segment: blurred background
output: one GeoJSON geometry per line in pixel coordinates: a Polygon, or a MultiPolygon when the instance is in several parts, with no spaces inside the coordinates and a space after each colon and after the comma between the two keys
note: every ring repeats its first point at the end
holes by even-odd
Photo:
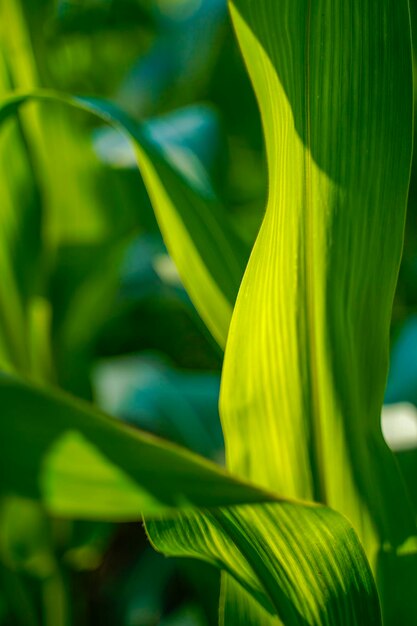
{"type": "MultiPolygon", "coordinates": [[[[223,443],[217,408],[222,354],[192,306],[164,246],[129,143],[120,134],[87,115],[55,105],[27,108],[16,123],[8,123],[0,132],[2,240],[10,256],[32,325],[30,366],[15,347],[14,366],[42,382],[54,383],[76,395],[97,402],[105,411],[223,463],[223,443]]],[[[144,121],[152,137],[187,167],[202,170],[244,239],[252,245],[265,206],[266,174],[257,106],[232,33],[225,0],[0,0],[0,95],[12,90],[48,87],[72,93],[110,98],[137,120],[144,121]]],[[[203,626],[217,624],[219,574],[201,563],[165,559],[148,545],[141,525],[76,522],[48,518],[39,505],[18,499],[4,501],[0,511],[0,625],[152,626],[203,626]]],[[[0,287],[0,298],[10,298],[10,290],[0,287]]]]}
{"type": "MultiPolygon", "coordinates": [[[[129,144],[120,134],[83,113],[51,105],[31,108],[1,129],[0,254],[14,280],[0,285],[0,299],[16,297],[9,285],[18,283],[27,317],[30,359],[24,357],[20,338],[0,350],[11,356],[15,370],[99,404],[107,413],[178,443],[222,464],[224,455],[217,405],[223,356],[192,305],[164,245],[129,144]]],[[[249,246],[253,244],[265,207],[267,178],[260,121],[256,103],[232,33],[225,0],[0,0],[0,97],[13,90],[49,87],[65,92],[109,98],[147,127],[149,135],[189,171],[201,172],[224,206],[225,214],[249,246]]],[[[166,559],[149,548],[141,524],[89,523],[50,518],[38,504],[15,498],[3,501],[0,508],[0,626],[155,626],[214,626],[217,622],[219,575],[208,566],[195,561],[166,559]]],[[[413,167],[404,256],[394,308],[392,331],[392,363],[383,415],[383,431],[397,456],[417,502],[417,332],[417,223],[416,218],[417,170],[413,167]]],[[[3,357],[1,367],[7,370],[9,361],[3,357]]]]}

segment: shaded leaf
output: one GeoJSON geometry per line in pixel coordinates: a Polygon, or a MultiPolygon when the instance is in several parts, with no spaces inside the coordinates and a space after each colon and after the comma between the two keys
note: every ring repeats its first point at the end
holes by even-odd
{"type": "Polygon", "coordinates": [[[221,346],[225,344],[233,306],[247,257],[246,247],[228,223],[227,216],[211,188],[202,189],[197,181],[184,178],[184,171],[177,170],[160,148],[138,124],[113,105],[105,101],[89,98],[71,97],[49,92],[38,92],[38,94],[10,96],[0,108],[0,122],[15,114],[21,105],[30,100],[41,100],[58,101],[91,112],[127,135],[134,145],[139,167],[152,202],[155,213],[168,250],[176,264],[185,286],[194,304],[213,335],[221,346]]]}
{"type": "Polygon", "coordinates": [[[275,496],[235,480],[216,465],[184,449],[142,432],[101,414],[88,405],[57,391],[45,391],[3,374],[0,378],[0,403],[2,407],[2,419],[0,425],[0,440],[3,444],[0,459],[0,487],[3,492],[43,498],[48,509],[56,514],[84,519],[138,520],[141,514],[160,513],[171,508],[199,506],[206,507],[273,500],[275,496]]]}

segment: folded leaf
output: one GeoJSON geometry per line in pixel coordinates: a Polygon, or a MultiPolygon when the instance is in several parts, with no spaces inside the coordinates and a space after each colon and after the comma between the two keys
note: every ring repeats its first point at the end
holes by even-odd
{"type": "Polygon", "coordinates": [[[379,605],[370,573],[363,565],[362,550],[353,532],[342,517],[325,507],[313,507],[296,504],[276,505],[256,505],[249,507],[233,507],[203,514],[184,514],[177,519],[168,519],[147,524],[152,540],[158,549],[169,555],[203,558],[210,563],[223,569],[257,600],[261,608],[249,602],[250,613],[242,614],[240,592],[233,608],[229,603],[225,623],[245,625],[268,622],[290,625],[380,624],[379,605]],[[259,621],[252,621],[255,616],[259,621]]]}
{"type": "Polygon", "coordinates": [[[146,130],[111,103],[102,100],[80,97],[71,97],[51,92],[41,91],[34,94],[15,95],[5,99],[0,107],[0,123],[17,112],[20,106],[30,100],[42,100],[57,101],[92,113],[127,135],[133,143],[139,168],[146,186],[167,247],[176,264],[185,286],[199,313],[219,344],[224,347],[234,303],[248,255],[246,247],[232,228],[224,211],[209,184],[201,185],[199,180],[194,177],[187,178],[184,169],[178,169],[170,159],[169,152],[165,153],[146,130]]]}

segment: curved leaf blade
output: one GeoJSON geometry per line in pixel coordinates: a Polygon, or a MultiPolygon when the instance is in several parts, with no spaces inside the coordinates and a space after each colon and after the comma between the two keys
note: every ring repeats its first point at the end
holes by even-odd
{"type": "Polygon", "coordinates": [[[188,292],[203,320],[221,347],[225,345],[233,307],[248,255],[246,246],[233,229],[218,199],[208,183],[202,186],[192,178],[187,178],[184,171],[177,168],[146,129],[109,102],[95,98],[73,97],[49,91],[38,91],[31,94],[13,95],[4,99],[0,107],[0,124],[15,114],[21,106],[30,101],[55,101],[90,112],[125,134],[132,143],[135,150],[138,165],[149,194],[163,237],[188,292]]]}
{"type": "Polygon", "coordinates": [[[61,392],[43,389],[26,383],[8,375],[0,375],[0,404],[3,410],[0,425],[1,454],[0,459],[0,488],[3,493],[13,493],[32,498],[43,498],[48,509],[55,514],[85,519],[140,519],[141,514],[160,514],[176,508],[211,507],[241,503],[272,501],[277,497],[231,477],[215,464],[180,447],[128,426],[101,413],[89,405],[61,392]]]}
{"type": "Polygon", "coordinates": [[[166,553],[193,556],[207,560],[232,574],[270,615],[281,615],[288,624],[332,624],[337,612],[339,624],[379,624],[379,606],[374,582],[366,558],[353,530],[341,516],[325,507],[288,501],[239,481],[203,458],[102,415],[87,405],[59,392],[46,391],[8,376],[1,376],[0,381],[0,401],[2,406],[0,472],[2,493],[13,493],[42,499],[49,512],[68,517],[88,519],[138,520],[141,513],[159,522],[148,522],[153,542],[166,553]],[[252,507],[245,503],[259,503],[252,507]]]}
{"type": "Polygon", "coordinates": [[[341,516],[324,507],[286,501],[236,480],[213,464],[185,450],[117,422],[60,393],[42,390],[7,376],[0,378],[0,399],[2,406],[0,471],[2,492],[42,498],[48,509],[55,514],[88,519],[138,519],[141,512],[150,517],[169,516],[156,523],[149,522],[154,542],[167,553],[194,556],[205,559],[230,572],[269,613],[282,615],[288,624],[333,624],[336,608],[342,624],[358,623],[379,624],[378,600],[371,572],[355,533],[341,516]],[[233,507],[240,502],[260,502],[255,506],[233,507]],[[183,511],[180,517],[171,518],[176,508],[183,511]],[[195,507],[211,508],[200,514],[195,507]],[[322,621],[328,615],[329,622],[322,621]]]}
{"type": "Polygon", "coordinates": [[[221,411],[228,466],[235,473],[292,496],[322,501],[345,514],[357,531],[378,577],[387,624],[408,624],[417,620],[417,607],[414,590],[417,584],[416,527],[408,496],[394,459],[381,436],[380,417],[387,370],[390,315],[400,259],[411,158],[412,124],[411,50],[407,1],[353,2],[310,1],[230,0],[233,22],[260,106],[270,171],[268,208],[240,289],[228,337],[221,391],[221,411]]]}
{"type": "Polygon", "coordinates": [[[258,605],[250,603],[252,618],[259,619],[262,615],[262,622],[249,621],[240,613],[240,589],[233,608],[229,603],[226,623],[241,624],[270,622],[287,626],[369,624],[380,624],[379,603],[371,573],[364,565],[362,549],[353,531],[341,516],[327,508],[287,504],[232,507],[202,514],[185,514],[178,518],[147,522],[147,527],[154,545],[165,554],[201,558],[224,570],[257,600],[258,605]]]}

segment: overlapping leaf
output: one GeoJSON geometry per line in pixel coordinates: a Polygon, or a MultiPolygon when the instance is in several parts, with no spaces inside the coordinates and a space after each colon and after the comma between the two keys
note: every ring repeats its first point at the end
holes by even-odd
{"type": "Polygon", "coordinates": [[[58,392],[46,392],[7,376],[0,378],[0,402],[2,406],[0,472],[2,492],[42,498],[48,510],[59,515],[91,519],[139,519],[141,512],[152,518],[164,515],[163,519],[150,527],[154,540],[165,553],[193,556],[204,559],[229,572],[271,616],[280,616],[286,624],[380,624],[379,607],[374,581],[357,537],[344,518],[327,508],[284,500],[235,479],[209,462],[178,447],[125,426],[58,392]],[[174,510],[181,511],[181,516],[172,517],[174,510]],[[203,513],[195,507],[207,509],[203,513]]]}
{"type": "MultiPolygon", "coordinates": [[[[179,519],[151,522],[147,526],[153,542],[166,554],[204,558],[209,562],[222,568],[256,599],[259,606],[253,604],[258,625],[260,615],[267,615],[267,619],[287,625],[323,625],[364,623],[377,625],[380,620],[378,603],[373,595],[373,582],[365,577],[357,552],[356,539],[353,531],[349,531],[343,518],[326,508],[282,504],[232,508],[202,515],[182,515],[179,519]]],[[[239,592],[235,606],[230,606],[226,624],[249,624],[243,613],[238,617],[241,609],[239,592]]]]}
{"type": "Polygon", "coordinates": [[[0,424],[1,453],[0,458],[0,486],[2,493],[15,493],[28,497],[42,497],[48,509],[57,514],[88,519],[139,519],[141,513],[148,514],[169,510],[178,507],[206,507],[274,500],[274,496],[235,480],[216,465],[190,452],[102,415],[89,406],[59,392],[47,391],[34,387],[7,375],[0,375],[0,402],[2,413],[0,424]]]}
{"type": "MultiPolygon", "coordinates": [[[[190,503],[206,507],[233,504],[238,498],[232,479],[219,478],[219,471],[212,468],[205,472],[199,463],[190,463],[181,454],[146,445],[142,436],[136,434],[134,446],[129,433],[87,416],[84,411],[74,413],[37,392],[27,390],[8,380],[1,392],[2,402],[12,410],[7,426],[8,451],[3,455],[4,469],[17,462],[18,471],[5,481],[8,489],[36,494],[40,489],[49,507],[63,514],[83,516],[131,518],[140,509],[149,514],[190,503]],[[29,426],[24,418],[35,404],[43,419],[29,426]],[[31,454],[12,460],[10,450],[31,450],[30,443],[35,444],[31,454]]],[[[211,560],[234,576],[270,615],[283,617],[286,624],[379,623],[378,603],[368,567],[356,538],[343,518],[325,508],[282,502],[271,507],[220,510],[209,514],[194,513],[171,522],[167,519],[152,527],[153,538],[165,551],[189,554],[191,539],[194,543],[194,555],[211,560]]],[[[230,313],[230,299],[224,297],[236,282],[242,266],[229,237],[223,235],[220,223],[207,217],[207,199],[198,198],[194,190],[163,157],[132,122],[110,106],[93,100],[60,98],[68,103],[94,112],[127,132],[134,140],[140,167],[161,222],[163,231],[180,271],[194,260],[190,291],[197,305],[204,311],[220,341],[224,341],[230,313]],[[175,242],[169,238],[176,232],[175,242]]],[[[0,112],[0,119],[12,114],[27,96],[10,98],[0,112]]],[[[250,495],[256,500],[260,494],[243,485],[239,498],[250,495]]]]}
{"type": "MultiPolygon", "coordinates": [[[[269,208],[238,297],[226,353],[221,404],[229,467],[241,475],[288,494],[325,501],[346,514],[359,533],[378,578],[387,624],[412,624],[417,618],[414,588],[417,582],[415,521],[398,468],[380,433],[380,414],[387,368],[389,321],[400,256],[411,154],[412,101],[408,12],[406,2],[321,3],[232,0],[230,10],[260,105],[267,147],[270,178],[269,208]]],[[[232,594],[223,594],[229,617],[240,610],[241,600],[235,586],[232,594]]],[[[251,623],[265,619],[252,604],[244,617],[251,623]]],[[[160,542],[158,532],[150,529],[160,542]]]]}
{"type": "Polygon", "coordinates": [[[254,85],[262,115],[269,167],[269,198],[266,216],[244,277],[231,324],[222,381],[221,406],[228,466],[232,471],[289,495],[326,502],[347,516],[359,534],[379,580],[387,624],[410,624],[417,620],[415,589],[417,581],[415,520],[396,463],[382,438],[380,427],[380,414],[387,370],[389,325],[402,243],[411,154],[412,126],[412,90],[408,8],[406,2],[357,2],[246,0],[231,0],[231,11],[238,38],[254,85]]]}
{"type": "MultiPolygon", "coordinates": [[[[83,135],[67,116],[72,113],[62,107],[50,107],[47,112],[43,109],[23,111],[2,130],[0,139],[2,183],[0,193],[1,216],[0,239],[0,273],[2,277],[0,289],[0,359],[2,367],[43,380],[63,379],[55,368],[59,369],[60,363],[53,362],[51,341],[52,329],[51,303],[45,296],[49,286],[50,270],[56,266],[55,251],[62,245],[77,245],[81,250],[107,242],[106,251],[119,232],[109,214],[108,206],[114,198],[114,186],[108,175],[105,184],[99,184],[97,164],[87,135],[83,135]]],[[[15,89],[34,90],[41,84],[38,67],[43,61],[35,55],[31,27],[32,9],[22,0],[0,3],[0,93],[1,97],[15,89]]],[[[61,338],[67,330],[64,319],[62,336],[55,338],[54,349],[59,353],[61,338]]],[[[79,349],[72,332],[71,355],[75,358],[79,349]]],[[[105,296],[111,291],[111,277],[107,271],[108,286],[105,296]]],[[[87,317],[84,321],[84,327],[90,325],[87,317]]],[[[83,351],[88,350],[88,343],[84,342],[83,351]]],[[[68,370],[75,370],[67,361],[68,370]]],[[[94,318],[97,326],[97,308],[94,318]]]]}

